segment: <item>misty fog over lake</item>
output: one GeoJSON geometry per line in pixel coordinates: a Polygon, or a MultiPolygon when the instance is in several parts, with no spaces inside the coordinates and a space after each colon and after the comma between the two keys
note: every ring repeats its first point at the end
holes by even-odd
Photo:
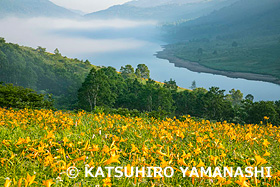
{"type": "Polygon", "coordinates": [[[196,81],[197,87],[203,87],[207,89],[210,87],[215,86],[228,91],[233,88],[241,90],[245,97],[248,93],[254,95],[255,100],[279,100],[280,86],[275,84],[264,82],[229,78],[224,76],[192,72],[183,68],[177,68],[166,60],[158,59],[154,55],[157,51],[161,51],[162,47],[165,43],[161,41],[159,26],[157,22],[153,21],[142,21],[122,20],[118,19],[112,20],[77,20],[63,19],[41,18],[24,19],[16,18],[8,18],[0,20],[1,27],[0,36],[5,38],[8,42],[17,43],[21,45],[37,48],[39,46],[46,47],[48,52],[53,52],[57,47],[63,55],[73,58],[84,59],[89,59],[94,65],[115,67],[118,71],[122,65],[130,64],[135,67],[139,64],[146,64],[149,68],[151,72],[151,78],[160,81],[169,80],[170,78],[175,79],[177,83],[180,87],[189,88],[192,82],[196,81]]]}

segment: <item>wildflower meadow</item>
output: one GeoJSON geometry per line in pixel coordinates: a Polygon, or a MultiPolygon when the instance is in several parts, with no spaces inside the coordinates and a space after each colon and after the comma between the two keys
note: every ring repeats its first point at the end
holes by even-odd
{"type": "Polygon", "coordinates": [[[0,184],[6,187],[13,186],[133,186],[280,186],[280,128],[270,124],[268,116],[259,124],[238,125],[226,122],[211,122],[207,120],[199,120],[186,116],[182,119],[170,118],[159,120],[148,116],[142,117],[126,117],[118,115],[93,114],[82,111],[77,113],[47,110],[33,110],[27,109],[17,110],[1,108],[0,113],[0,174],[0,184]],[[191,169],[185,173],[190,173],[192,167],[198,168],[198,173],[202,167],[220,168],[271,167],[271,176],[267,177],[267,169],[264,169],[264,177],[259,176],[247,177],[240,175],[236,177],[219,175],[213,176],[206,175],[202,177],[192,176],[183,176],[180,167],[191,169]],[[107,167],[126,167],[126,174],[132,174],[131,167],[158,167],[162,168],[171,167],[175,174],[171,177],[162,176],[158,174],[147,177],[143,175],[127,177],[119,177],[109,176],[107,167]],[[76,178],[70,178],[67,172],[68,167],[75,167],[79,173],[76,178]],[[85,166],[92,168],[93,177],[85,177],[85,166]],[[96,176],[96,171],[99,167],[104,168],[103,172],[96,176]]]}

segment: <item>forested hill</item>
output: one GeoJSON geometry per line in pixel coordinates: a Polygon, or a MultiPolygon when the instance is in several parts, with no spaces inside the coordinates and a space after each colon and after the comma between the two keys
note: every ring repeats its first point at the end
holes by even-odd
{"type": "Polygon", "coordinates": [[[183,23],[175,25],[169,24],[164,27],[167,34],[165,38],[170,43],[176,43],[167,47],[178,58],[188,61],[196,62],[208,68],[216,70],[224,71],[259,74],[273,76],[273,82],[279,82],[280,78],[280,1],[278,0],[267,0],[263,1],[249,0],[240,0],[230,6],[226,7],[207,16],[183,23]]]}
{"type": "Polygon", "coordinates": [[[46,52],[44,48],[40,47],[36,49],[20,46],[16,44],[6,43],[4,39],[0,37],[0,81],[34,89],[42,93],[49,93],[54,95],[60,106],[66,104],[68,105],[75,101],[76,97],[76,92],[79,88],[92,67],[93,67],[88,60],[84,62],[77,59],[64,58],[57,49],[54,54],[46,52]],[[67,98],[67,100],[63,100],[67,98]]]}
{"type": "Polygon", "coordinates": [[[62,7],[56,5],[50,1],[48,0],[0,0],[0,17],[10,16],[29,17],[47,16],[48,17],[72,17],[77,16],[75,13],[69,10],[62,7]]]}
{"type": "Polygon", "coordinates": [[[262,36],[266,35],[279,34],[280,26],[280,1],[276,0],[254,1],[256,0],[239,0],[239,1],[229,6],[225,7],[206,16],[197,19],[192,21],[188,21],[184,23],[177,25],[170,25],[170,37],[178,41],[193,39],[193,38],[212,37],[220,36],[221,37],[234,38],[248,36],[262,36]]]}

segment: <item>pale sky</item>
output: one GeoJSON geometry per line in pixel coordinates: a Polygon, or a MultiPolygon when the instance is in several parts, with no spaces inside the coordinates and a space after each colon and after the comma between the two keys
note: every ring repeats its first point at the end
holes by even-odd
{"type": "Polygon", "coordinates": [[[49,0],[56,4],[60,6],[67,7],[65,8],[80,10],[84,12],[89,13],[96,11],[105,9],[111,6],[119,4],[122,4],[132,0],[49,0]]]}

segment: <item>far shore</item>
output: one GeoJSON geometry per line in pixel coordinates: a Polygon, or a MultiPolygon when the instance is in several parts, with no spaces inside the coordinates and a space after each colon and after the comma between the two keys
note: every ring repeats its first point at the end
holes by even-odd
{"type": "Polygon", "coordinates": [[[156,57],[161,59],[165,59],[172,63],[177,67],[182,67],[194,72],[205,73],[209,73],[217,75],[221,75],[226,76],[232,78],[240,78],[250,80],[261,81],[273,83],[279,85],[280,85],[280,80],[274,77],[269,75],[265,75],[250,73],[238,72],[234,72],[218,70],[208,68],[196,62],[192,62],[185,60],[179,58],[175,56],[172,52],[165,49],[163,51],[157,52],[156,57]]]}

